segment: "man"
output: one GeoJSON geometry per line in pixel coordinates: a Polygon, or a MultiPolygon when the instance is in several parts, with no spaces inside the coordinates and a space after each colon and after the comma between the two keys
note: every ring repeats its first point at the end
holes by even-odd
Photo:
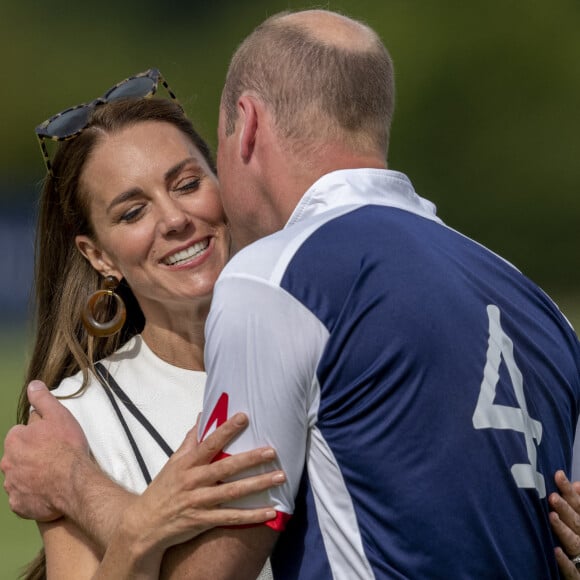
{"type": "Polygon", "coordinates": [[[275,507],[279,515],[271,525],[235,530],[212,530],[183,547],[175,569],[190,577],[252,577],[271,551],[275,578],[555,578],[559,574],[552,551],[547,496],[554,488],[550,476],[560,468],[569,469],[580,400],[580,345],[573,331],[551,301],[509,263],[446,226],[436,217],[434,205],[418,196],[405,176],[387,169],[386,158],[394,99],[393,72],[389,55],[374,32],[362,24],[330,12],[315,10],[272,17],[255,30],[236,51],[228,72],[220,106],[218,164],[224,204],[238,251],[219,278],[206,331],[207,391],[200,431],[202,438],[238,410],[250,416],[250,425],[225,451],[231,453],[265,444],[275,447],[288,482],[259,500],[275,507]]]}

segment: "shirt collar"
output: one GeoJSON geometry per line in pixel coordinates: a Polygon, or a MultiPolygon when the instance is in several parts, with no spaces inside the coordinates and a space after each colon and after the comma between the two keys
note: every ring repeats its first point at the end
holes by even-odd
{"type": "Polygon", "coordinates": [[[430,201],[419,196],[415,191],[408,177],[402,173],[396,171],[381,169],[362,168],[354,169],[338,170],[327,174],[318,179],[305,193],[290,217],[287,226],[335,208],[347,206],[368,205],[383,205],[399,208],[436,221],[440,221],[436,214],[436,206],[430,201]]]}

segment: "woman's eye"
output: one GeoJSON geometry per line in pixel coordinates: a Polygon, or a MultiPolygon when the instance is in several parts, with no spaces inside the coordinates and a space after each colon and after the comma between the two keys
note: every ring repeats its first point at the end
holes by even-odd
{"type": "Polygon", "coordinates": [[[195,178],[193,179],[188,179],[178,184],[175,188],[176,191],[181,192],[187,192],[194,191],[198,189],[200,184],[200,178],[195,178]]]}
{"type": "Polygon", "coordinates": [[[142,212],[144,206],[137,206],[123,213],[120,217],[119,221],[126,222],[132,222],[139,218],[142,212]]]}

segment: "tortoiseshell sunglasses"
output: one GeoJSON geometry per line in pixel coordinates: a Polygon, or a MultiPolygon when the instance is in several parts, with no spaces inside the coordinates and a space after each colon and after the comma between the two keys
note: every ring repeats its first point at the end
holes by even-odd
{"type": "Polygon", "coordinates": [[[153,68],[130,77],[118,83],[107,91],[104,95],[90,102],[71,107],[54,115],[36,127],[35,132],[38,138],[47,170],[52,176],[52,166],[46,145],[43,140],[60,141],[66,141],[77,137],[88,125],[91,112],[98,106],[118,99],[134,97],[141,97],[145,98],[153,96],[157,90],[159,83],[163,85],[173,100],[179,104],[177,99],[158,69],[153,68]]]}

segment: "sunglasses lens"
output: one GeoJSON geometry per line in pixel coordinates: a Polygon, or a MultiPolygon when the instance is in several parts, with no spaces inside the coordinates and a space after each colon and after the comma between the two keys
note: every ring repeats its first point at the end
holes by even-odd
{"type": "Polygon", "coordinates": [[[155,80],[149,77],[138,77],[129,80],[111,89],[104,97],[105,100],[109,100],[134,97],[144,97],[154,92],[156,84],[155,80]]]}
{"type": "Polygon", "coordinates": [[[89,106],[83,106],[69,110],[52,120],[44,130],[45,135],[49,137],[66,138],[82,130],[87,125],[89,115],[91,110],[89,106]]]}

